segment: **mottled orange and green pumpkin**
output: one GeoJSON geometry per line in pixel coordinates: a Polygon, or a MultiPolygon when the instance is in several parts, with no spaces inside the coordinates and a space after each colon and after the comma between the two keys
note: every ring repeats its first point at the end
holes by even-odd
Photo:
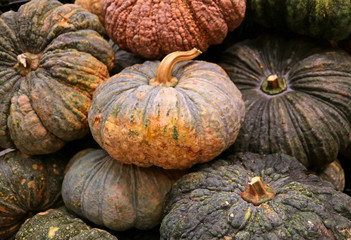
{"type": "Polygon", "coordinates": [[[5,239],[15,234],[25,220],[38,212],[54,207],[60,198],[61,194],[61,187],[64,175],[64,170],[67,162],[65,158],[59,154],[51,155],[29,157],[24,155],[18,151],[11,151],[4,154],[6,150],[0,153],[0,239],[5,239]]]}
{"type": "Polygon", "coordinates": [[[57,209],[50,209],[44,212],[37,213],[36,215],[26,220],[19,230],[15,237],[15,240],[36,240],[41,239],[64,240],[117,240],[117,238],[103,229],[93,228],[89,226],[75,215],[68,211],[65,207],[62,207],[57,209]]]}
{"type": "Polygon", "coordinates": [[[70,161],[62,186],[62,197],[67,208],[82,217],[98,225],[103,226],[118,231],[122,231],[133,228],[144,230],[151,229],[160,224],[162,217],[163,205],[165,197],[172,185],[185,172],[177,170],[167,170],[157,167],[144,168],[129,164],[122,164],[118,160],[111,158],[103,149],[87,149],[77,153],[70,161]]]}
{"type": "Polygon", "coordinates": [[[244,118],[245,109],[241,94],[229,78],[225,71],[218,65],[204,61],[182,60],[192,58],[200,53],[195,49],[185,52],[179,51],[168,55],[162,62],[157,61],[149,61],[126,68],[99,86],[94,94],[92,106],[89,112],[89,124],[94,140],[114,158],[124,163],[146,167],[154,165],[168,169],[183,169],[188,168],[197,163],[210,161],[231,145],[235,140],[244,118]]]}
{"type": "Polygon", "coordinates": [[[111,39],[115,42],[122,48],[149,59],[159,59],[172,52],[188,50],[195,48],[206,51],[211,44],[220,44],[226,36],[228,32],[233,30],[240,25],[244,18],[246,6],[246,0],[235,0],[219,1],[209,0],[205,1],[199,0],[165,0],[159,1],[147,0],[134,0],[130,1],[120,0],[106,0],[102,3],[105,16],[105,24],[106,30],[111,39]]]}
{"type": "Polygon", "coordinates": [[[317,174],[321,179],[332,183],[338,191],[343,191],[345,187],[345,173],[343,168],[339,160],[337,159],[331,163],[324,169],[319,173],[317,174]]]}
{"type": "Polygon", "coordinates": [[[104,20],[103,7],[103,0],[75,0],[74,3],[86,9],[90,12],[98,16],[99,19],[102,24],[104,24],[104,20]]]}
{"type": "Polygon", "coordinates": [[[45,154],[57,151],[68,141],[81,138],[87,134],[89,130],[87,116],[91,103],[91,97],[96,87],[109,77],[109,70],[113,65],[113,52],[107,41],[100,35],[106,32],[97,17],[77,5],[71,4],[62,4],[55,0],[33,0],[21,6],[17,12],[11,11],[4,13],[0,17],[0,146],[4,148],[16,148],[27,154],[45,154]]]}

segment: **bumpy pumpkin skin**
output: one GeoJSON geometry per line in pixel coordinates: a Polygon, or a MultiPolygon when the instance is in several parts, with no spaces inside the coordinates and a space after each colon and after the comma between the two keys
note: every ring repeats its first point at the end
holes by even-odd
{"type": "Polygon", "coordinates": [[[174,184],[165,202],[165,215],[160,227],[161,239],[173,240],[178,239],[278,239],[349,239],[351,235],[351,198],[345,194],[335,190],[329,182],[321,181],[315,174],[308,175],[305,167],[294,158],[283,154],[262,155],[251,153],[231,155],[224,159],[218,159],[202,165],[197,165],[193,172],[185,175],[174,184]],[[244,200],[240,196],[247,186],[250,179],[256,176],[260,176],[265,184],[269,184],[275,192],[275,197],[271,200],[256,206],[244,200]]]}
{"type": "Polygon", "coordinates": [[[48,209],[55,205],[61,194],[61,188],[63,179],[64,171],[67,161],[58,154],[32,157],[25,157],[18,151],[12,151],[0,156],[0,239],[5,239],[15,234],[23,222],[34,213],[48,209]]]}
{"type": "Polygon", "coordinates": [[[92,240],[96,239],[105,240],[117,240],[117,238],[111,234],[103,230],[96,228],[92,228],[90,227],[80,219],[71,213],[64,207],[57,209],[50,209],[45,212],[41,212],[29,219],[23,224],[16,235],[15,240],[25,240],[49,239],[56,240],[92,240]]]}
{"type": "Polygon", "coordinates": [[[183,171],[176,171],[166,170],[157,167],[143,168],[132,165],[125,165],[112,158],[103,149],[87,149],[76,154],[71,160],[63,182],[62,191],[62,196],[67,208],[79,215],[98,225],[107,227],[113,230],[121,231],[133,228],[144,230],[151,229],[160,224],[165,196],[170,189],[172,184],[183,174],[183,171]]]}
{"type": "Polygon", "coordinates": [[[246,0],[212,1],[214,0],[206,1],[193,0],[185,1],[180,0],[172,1],[168,0],[164,1],[155,1],[135,0],[131,1],[117,0],[106,0],[102,3],[105,15],[105,25],[107,33],[113,41],[117,43],[121,48],[139,55],[148,59],[159,59],[168,54],[175,51],[183,51],[195,48],[206,51],[211,44],[220,44],[226,36],[228,32],[233,30],[238,27],[244,18],[246,7],[246,0]]]}
{"type": "Polygon", "coordinates": [[[252,40],[248,40],[235,44],[223,52],[218,63],[224,68],[232,80],[242,93],[245,102],[246,112],[245,120],[238,137],[233,147],[234,152],[243,151],[262,153],[285,153],[295,157],[311,170],[318,172],[336,159],[339,151],[347,146],[351,130],[351,57],[341,50],[328,48],[318,45],[305,39],[294,39],[288,40],[275,36],[265,35],[252,40]],[[263,83],[272,73],[286,79],[287,90],[275,95],[268,94],[261,89],[263,83]]]}
{"type": "Polygon", "coordinates": [[[244,118],[245,109],[241,94],[221,67],[215,64],[202,61],[185,61],[177,63],[173,69],[172,76],[178,78],[178,83],[173,87],[155,86],[148,82],[155,77],[160,61],[148,61],[143,63],[126,68],[118,74],[112,77],[105,83],[100,85],[94,94],[92,107],[89,112],[89,124],[94,140],[114,158],[124,163],[147,167],[154,165],[168,169],[183,169],[188,168],[197,163],[210,161],[230,146],[235,140],[244,118]]]}
{"type": "Polygon", "coordinates": [[[104,24],[103,4],[103,0],[75,0],[74,3],[86,9],[90,12],[98,16],[99,19],[102,24],[104,24]]]}
{"type": "Polygon", "coordinates": [[[146,59],[142,58],[142,57],[130,52],[123,50],[115,43],[111,40],[109,40],[109,44],[110,44],[114,52],[114,66],[112,70],[110,70],[110,74],[111,76],[117,74],[125,68],[136,64],[140,64],[146,61],[146,59]]]}
{"type": "Polygon", "coordinates": [[[91,97],[96,87],[109,77],[108,71],[113,65],[113,51],[108,43],[100,34],[104,34],[104,29],[97,17],[78,6],[73,4],[63,4],[54,0],[33,0],[21,6],[17,12],[9,11],[0,16],[0,59],[0,145],[4,148],[16,148],[27,154],[45,154],[55,152],[61,148],[66,142],[81,138],[87,134],[89,130],[87,116],[91,103],[91,97]]]}
{"type": "Polygon", "coordinates": [[[272,27],[280,29],[289,29],[296,33],[301,34],[320,39],[339,40],[347,38],[351,33],[351,17],[350,13],[351,5],[351,0],[326,0],[322,1],[318,0],[293,0],[281,1],[259,0],[249,0],[247,3],[247,7],[254,20],[266,27],[272,27]]]}

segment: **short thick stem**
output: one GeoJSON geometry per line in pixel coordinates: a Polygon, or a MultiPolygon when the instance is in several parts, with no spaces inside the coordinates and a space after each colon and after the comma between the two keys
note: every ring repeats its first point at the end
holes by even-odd
{"type": "Polygon", "coordinates": [[[40,59],[40,54],[34,54],[26,52],[17,56],[18,63],[17,61],[17,63],[14,67],[18,73],[19,72],[23,77],[31,71],[35,70],[39,67],[40,59]]]}
{"type": "Polygon", "coordinates": [[[265,202],[272,200],[275,196],[275,194],[272,187],[269,186],[269,184],[265,185],[263,183],[261,177],[255,177],[253,178],[252,178],[244,192],[240,193],[241,198],[248,202],[252,203],[253,205],[257,206],[265,202]]]}
{"type": "Polygon", "coordinates": [[[285,91],[287,88],[286,82],[284,77],[280,77],[280,78],[275,74],[271,74],[265,79],[261,86],[261,90],[266,93],[270,95],[275,95],[285,91]]]}
{"type": "Polygon", "coordinates": [[[156,77],[150,80],[149,84],[151,85],[158,86],[173,87],[178,83],[178,79],[172,76],[172,74],[173,68],[175,64],[181,61],[189,60],[193,59],[202,53],[201,51],[195,48],[191,49],[193,50],[185,51],[178,51],[168,54],[161,62],[157,70],[157,72],[156,77]]]}

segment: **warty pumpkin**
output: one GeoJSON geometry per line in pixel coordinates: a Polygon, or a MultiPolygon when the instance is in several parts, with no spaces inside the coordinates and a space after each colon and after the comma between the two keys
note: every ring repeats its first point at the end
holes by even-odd
{"type": "Polygon", "coordinates": [[[302,38],[296,39],[288,39],[275,35],[263,35],[255,39],[242,41],[233,45],[221,54],[218,64],[223,67],[242,94],[245,102],[246,110],[245,120],[237,139],[232,148],[233,152],[244,151],[263,153],[285,153],[295,157],[311,170],[319,172],[336,159],[339,151],[348,145],[351,131],[351,57],[341,50],[329,48],[322,44],[315,41],[302,38]]]}
{"type": "Polygon", "coordinates": [[[244,118],[245,109],[241,94],[221,67],[215,64],[203,61],[190,60],[201,53],[196,49],[188,51],[180,51],[169,54],[161,61],[148,61],[128,67],[99,86],[93,95],[93,102],[89,112],[89,124],[94,140],[114,158],[124,163],[146,167],[154,165],[168,169],[183,169],[188,168],[197,163],[210,161],[230,146],[235,140],[244,118]]]}
{"type": "Polygon", "coordinates": [[[173,186],[166,199],[164,216],[160,229],[161,239],[173,240],[178,239],[196,240],[233,239],[268,239],[272,240],[295,239],[349,239],[351,235],[351,198],[347,195],[335,190],[331,183],[321,180],[313,174],[307,174],[307,169],[293,157],[282,154],[263,155],[252,153],[238,153],[234,155],[230,155],[225,158],[219,158],[208,163],[196,165],[191,172],[180,178],[173,186]]]}
{"type": "Polygon", "coordinates": [[[46,154],[55,152],[61,148],[66,142],[81,138],[87,134],[89,130],[87,116],[91,103],[91,96],[97,86],[109,77],[108,70],[112,68],[114,59],[112,48],[105,39],[101,36],[105,31],[97,17],[77,5],[71,4],[62,4],[55,0],[33,0],[21,6],[17,12],[11,11],[5,13],[0,16],[0,117],[0,146],[4,148],[16,148],[27,154],[46,154]]]}
{"type": "Polygon", "coordinates": [[[98,225],[103,226],[116,231],[122,231],[133,228],[144,230],[151,229],[160,224],[165,196],[170,189],[172,184],[183,174],[183,171],[171,170],[167,170],[157,167],[143,168],[130,164],[126,165],[112,158],[103,149],[87,149],[77,153],[70,161],[62,186],[62,197],[67,208],[82,217],[98,225]]]}
{"type": "Polygon", "coordinates": [[[89,226],[76,216],[68,211],[65,207],[63,207],[56,209],[50,209],[44,212],[37,213],[36,215],[26,220],[19,230],[15,237],[15,240],[36,240],[41,239],[64,240],[117,240],[117,238],[111,234],[104,230],[96,228],[92,228],[89,226]]]}
{"type": "Polygon", "coordinates": [[[202,51],[206,51],[209,46],[213,44],[220,44],[226,36],[228,32],[233,30],[238,27],[244,18],[246,7],[246,0],[208,1],[191,0],[185,1],[180,0],[170,1],[155,1],[135,0],[131,1],[117,0],[106,0],[102,3],[105,16],[105,25],[107,33],[111,39],[115,42],[123,49],[134,53],[148,59],[159,59],[172,52],[177,51],[191,50],[193,48],[197,48],[202,51]]]}
{"type": "Polygon", "coordinates": [[[14,235],[25,220],[37,212],[44,211],[55,206],[56,203],[60,202],[61,190],[65,167],[67,162],[60,154],[28,157],[18,151],[6,151],[0,152],[0,239],[5,239],[14,235]]]}
{"type": "Polygon", "coordinates": [[[305,35],[319,39],[337,40],[346,39],[351,33],[351,0],[326,0],[322,1],[318,0],[289,0],[281,1],[259,0],[247,0],[247,10],[256,22],[266,27],[283,30],[288,29],[295,33],[305,35]]]}

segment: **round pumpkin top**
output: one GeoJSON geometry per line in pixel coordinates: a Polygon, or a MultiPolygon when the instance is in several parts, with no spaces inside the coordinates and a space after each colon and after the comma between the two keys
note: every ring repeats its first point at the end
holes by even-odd
{"type": "Polygon", "coordinates": [[[252,153],[240,153],[203,164],[197,165],[192,172],[181,177],[173,186],[166,200],[164,217],[160,227],[161,239],[290,239],[347,239],[351,237],[351,198],[346,194],[336,191],[329,182],[321,181],[315,174],[308,175],[306,168],[293,157],[282,154],[261,155],[252,153]],[[256,206],[242,197],[251,182],[256,185],[256,178],[261,178],[265,189],[269,185],[275,196],[267,199],[256,206]]]}
{"type": "Polygon", "coordinates": [[[133,1],[117,0],[106,0],[102,3],[105,14],[105,24],[106,30],[111,39],[118,44],[121,48],[132,52],[148,59],[159,59],[172,52],[188,50],[195,48],[205,51],[212,44],[220,44],[226,36],[228,32],[238,27],[244,18],[246,6],[246,0],[210,1],[189,0],[187,1],[178,0],[152,1],[139,0],[133,1]]]}
{"type": "Polygon", "coordinates": [[[247,4],[248,11],[254,20],[266,27],[282,29],[288,29],[296,33],[301,34],[320,39],[339,40],[347,38],[351,33],[351,13],[350,15],[351,4],[350,0],[297,0],[276,1],[264,0],[250,0],[247,4]]]}
{"type": "Polygon", "coordinates": [[[67,162],[65,158],[57,153],[43,156],[38,156],[28,157],[18,151],[11,151],[5,150],[0,153],[0,239],[5,239],[15,234],[24,221],[31,216],[39,211],[44,211],[54,206],[61,195],[61,185],[63,180],[64,170],[67,162]]]}
{"type": "Polygon", "coordinates": [[[113,65],[113,52],[109,44],[100,34],[104,34],[104,29],[96,16],[74,4],[62,4],[55,0],[33,0],[21,6],[17,12],[11,11],[5,13],[0,16],[0,54],[1,58],[0,65],[0,145],[4,148],[16,148],[27,154],[45,154],[54,152],[61,148],[65,142],[81,138],[89,131],[87,120],[87,115],[91,102],[91,96],[97,86],[109,77],[108,71],[113,65]]]}
{"type": "Polygon", "coordinates": [[[113,230],[122,231],[133,228],[144,230],[151,229],[160,224],[162,217],[163,205],[165,197],[172,185],[178,178],[184,174],[183,171],[173,170],[167,170],[157,167],[142,168],[131,164],[123,164],[109,156],[106,151],[99,149],[87,149],[77,153],[70,161],[63,183],[62,190],[62,197],[67,208],[96,224],[107,227],[113,230]]]}
{"type": "Polygon", "coordinates": [[[320,43],[306,39],[287,39],[274,35],[264,35],[254,39],[246,40],[233,45],[221,54],[218,64],[223,67],[243,95],[246,108],[245,120],[233,148],[233,152],[246,151],[261,153],[274,153],[279,152],[294,156],[308,168],[318,172],[335,160],[339,151],[347,146],[351,132],[351,57],[341,50],[329,48],[320,43]]]}
{"type": "Polygon", "coordinates": [[[154,165],[168,169],[186,169],[197,163],[210,161],[230,146],[235,140],[244,118],[245,110],[241,95],[224,70],[216,64],[203,61],[185,60],[200,54],[194,49],[186,52],[180,51],[169,54],[161,61],[149,61],[126,68],[98,87],[94,94],[93,103],[89,113],[89,124],[94,140],[114,158],[124,163],[146,167],[154,165]]]}
{"type": "Polygon", "coordinates": [[[67,211],[66,207],[62,207],[57,209],[50,209],[44,212],[40,212],[31,218],[26,220],[26,221],[21,227],[15,237],[16,240],[27,239],[42,239],[65,240],[91,240],[95,239],[104,240],[117,240],[117,238],[111,234],[104,230],[96,228],[92,228],[85,223],[80,219],[73,214],[67,211]]]}

